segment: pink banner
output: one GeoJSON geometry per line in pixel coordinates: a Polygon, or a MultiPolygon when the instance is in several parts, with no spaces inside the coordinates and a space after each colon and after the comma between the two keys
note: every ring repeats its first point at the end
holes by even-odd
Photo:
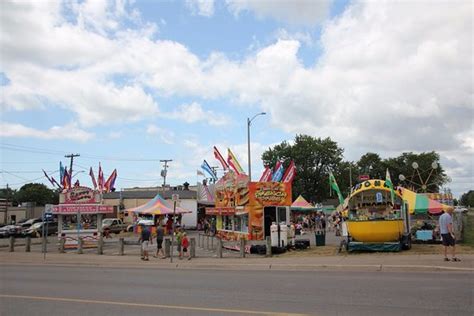
{"type": "Polygon", "coordinates": [[[113,213],[113,206],[109,205],[87,204],[63,204],[61,205],[57,205],[53,206],[52,211],[53,214],[73,214],[77,213],[86,214],[111,213],[113,213]]]}

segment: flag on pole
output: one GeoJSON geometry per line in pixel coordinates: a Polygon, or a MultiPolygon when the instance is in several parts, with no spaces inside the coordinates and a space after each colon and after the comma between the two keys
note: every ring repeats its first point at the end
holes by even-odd
{"type": "Polygon", "coordinates": [[[282,181],[284,183],[289,183],[293,182],[293,180],[296,174],[296,167],[294,161],[292,160],[285,173],[283,176],[282,181]]]}
{"type": "Polygon", "coordinates": [[[102,192],[104,188],[104,177],[100,162],[99,163],[98,180],[98,188],[100,192],[102,192]]]}
{"type": "Polygon", "coordinates": [[[283,163],[282,165],[281,161],[278,161],[274,169],[274,172],[272,177],[272,181],[275,182],[280,182],[283,176],[284,170],[283,163]]]}
{"type": "Polygon", "coordinates": [[[236,173],[237,174],[243,174],[244,172],[238,161],[235,156],[230,149],[229,147],[228,149],[228,156],[227,160],[228,164],[236,173]]]}
{"type": "Polygon", "coordinates": [[[49,181],[52,185],[54,188],[55,185],[51,178],[48,176],[44,169],[42,169],[43,172],[45,176],[49,181]]]}
{"type": "Polygon", "coordinates": [[[67,190],[71,188],[71,182],[70,175],[67,169],[67,167],[65,167],[64,173],[63,177],[62,186],[64,190],[67,190]]]}
{"type": "Polygon", "coordinates": [[[271,181],[272,175],[272,171],[270,167],[266,166],[265,167],[264,173],[263,171],[261,178],[260,176],[259,182],[267,182],[271,181]]]}
{"type": "Polygon", "coordinates": [[[92,167],[90,167],[90,171],[89,174],[91,178],[94,189],[94,190],[97,189],[97,184],[93,171],[92,167]]]}
{"type": "Polygon", "coordinates": [[[395,194],[393,184],[391,180],[390,174],[388,168],[387,168],[386,172],[386,176],[385,185],[390,188],[391,192],[391,200],[393,206],[394,204],[394,200],[395,194]]]}
{"type": "Polygon", "coordinates": [[[115,168],[114,170],[111,174],[107,180],[104,185],[104,188],[105,192],[111,192],[114,188],[114,184],[117,177],[117,171],[115,168]]]}
{"type": "Polygon", "coordinates": [[[329,178],[330,188],[332,188],[337,194],[339,201],[340,204],[342,204],[344,203],[344,199],[340,190],[338,186],[334,176],[332,172],[330,170],[329,174],[329,178]]]}
{"type": "Polygon", "coordinates": [[[212,179],[216,181],[217,180],[217,176],[213,169],[210,166],[206,160],[204,160],[201,166],[201,168],[205,171],[210,175],[212,179]]]}
{"type": "Polygon", "coordinates": [[[55,177],[51,177],[52,181],[58,186],[58,188],[62,189],[62,186],[53,178],[55,177]]]}
{"type": "Polygon", "coordinates": [[[60,175],[60,182],[62,183],[63,181],[65,168],[64,167],[62,164],[61,160],[60,163],[60,168],[59,166],[60,175]]]}
{"type": "Polygon", "coordinates": [[[227,163],[216,147],[215,146],[213,147],[214,151],[214,155],[216,159],[220,162],[224,170],[224,171],[228,169],[229,169],[229,167],[227,163]]]}

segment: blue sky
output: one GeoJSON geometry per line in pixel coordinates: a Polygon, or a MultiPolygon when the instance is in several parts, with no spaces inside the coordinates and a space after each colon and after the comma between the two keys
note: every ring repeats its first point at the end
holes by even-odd
{"type": "Polygon", "coordinates": [[[169,184],[196,183],[196,171],[204,158],[217,167],[211,148],[216,145],[225,157],[229,146],[247,170],[246,118],[263,111],[268,115],[256,118],[252,127],[252,174],[256,179],[263,169],[260,158],[263,151],[299,133],[334,139],[345,149],[345,159],[357,160],[366,152],[377,152],[383,157],[394,157],[405,151],[438,151],[452,182],[447,185],[457,196],[473,188],[474,178],[472,159],[474,152],[472,59],[472,5],[469,1],[439,2],[428,5],[424,2],[295,1],[74,1],[46,2],[5,1],[0,4],[1,86],[1,162],[0,186],[18,188],[31,181],[49,183],[42,176],[42,168],[57,177],[58,161],[69,164],[64,154],[79,153],[73,168],[82,184],[91,185],[87,172],[91,165],[96,173],[100,161],[106,175],[118,168],[117,189],[162,184],[160,159],[172,159],[168,175],[169,184]]]}

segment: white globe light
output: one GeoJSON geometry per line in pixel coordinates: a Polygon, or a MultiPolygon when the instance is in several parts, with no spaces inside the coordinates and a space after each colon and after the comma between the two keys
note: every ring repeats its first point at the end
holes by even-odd
{"type": "Polygon", "coordinates": [[[413,162],[412,165],[413,168],[416,169],[420,166],[418,164],[417,162],[413,162]]]}
{"type": "Polygon", "coordinates": [[[399,175],[399,180],[402,181],[404,181],[406,179],[404,175],[402,174],[399,175]]]}
{"type": "Polygon", "coordinates": [[[431,165],[431,166],[433,169],[437,169],[438,167],[438,163],[437,162],[433,162],[431,165]]]}

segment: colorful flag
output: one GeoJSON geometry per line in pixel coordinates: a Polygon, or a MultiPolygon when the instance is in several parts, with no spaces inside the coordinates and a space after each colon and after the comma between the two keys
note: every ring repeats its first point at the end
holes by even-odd
{"type": "Polygon", "coordinates": [[[53,178],[55,177],[51,177],[51,179],[58,187],[59,188],[61,189],[63,187],[53,178]]]}
{"type": "Polygon", "coordinates": [[[63,182],[64,174],[65,169],[64,168],[61,161],[60,162],[60,171],[59,169],[60,173],[60,180],[61,184],[63,182]]]}
{"type": "Polygon", "coordinates": [[[267,182],[271,181],[272,175],[272,169],[267,166],[265,166],[265,169],[262,175],[259,180],[259,182],[267,182]]]}
{"type": "Polygon", "coordinates": [[[105,192],[111,192],[114,188],[114,184],[117,177],[117,171],[115,168],[114,170],[111,174],[107,180],[104,185],[104,188],[105,192]]]}
{"type": "Polygon", "coordinates": [[[284,170],[283,163],[282,165],[281,161],[278,161],[274,169],[274,170],[272,178],[272,182],[280,182],[283,176],[284,170]]]}
{"type": "Polygon", "coordinates": [[[296,167],[294,161],[292,160],[286,171],[284,175],[283,174],[282,182],[287,183],[291,183],[293,180],[296,174],[296,167]]]}
{"type": "Polygon", "coordinates": [[[240,174],[244,173],[244,172],[238,161],[235,156],[230,149],[229,147],[228,150],[228,156],[227,160],[228,164],[236,173],[236,174],[240,174]]]}
{"type": "Polygon", "coordinates": [[[52,185],[54,188],[55,185],[51,178],[50,178],[44,170],[43,168],[42,170],[45,176],[49,181],[52,185]]]}
{"type": "Polygon", "coordinates": [[[214,181],[216,181],[218,179],[216,174],[212,168],[210,166],[206,160],[204,160],[201,166],[201,168],[209,174],[214,181]]]}
{"type": "Polygon", "coordinates": [[[227,163],[218,150],[215,146],[213,147],[214,151],[214,155],[216,159],[220,162],[224,170],[225,172],[225,170],[229,169],[229,167],[227,163]]]}
{"type": "Polygon", "coordinates": [[[104,188],[104,177],[100,162],[99,163],[98,180],[98,186],[99,192],[102,192],[104,188]]]}
{"type": "Polygon", "coordinates": [[[66,166],[65,168],[63,177],[62,186],[64,190],[66,190],[70,189],[71,185],[71,181],[69,172],[68,171],[66,166]]]}
{"type": "Polygon", "coordinates": [[[94,189],[94,190],[97,189],[97,184],[94,173],[93,174],[93,170],[91,166],[90,168],[90,170],[89,174],[91,178],[94,189]]]}
{"type": "Polygon", "coordinates": [[[391,200],[393,206],[394,204],[394,198],[395,196],[393,184],[391,180],[390,174],[388,168],[387,168],[386,172],[386,176],[385,185],[390,188],[391,192],[391,200]]]}
{"type": "Polygon", "coordinates": [[[337,194],[339,201],[340,204],[342,204],[344,203],[344,199],[340,190],[338,186],[334,176],[332,172],[329,172],[329,178],[330,188],[332,188],[337,194]]]}

